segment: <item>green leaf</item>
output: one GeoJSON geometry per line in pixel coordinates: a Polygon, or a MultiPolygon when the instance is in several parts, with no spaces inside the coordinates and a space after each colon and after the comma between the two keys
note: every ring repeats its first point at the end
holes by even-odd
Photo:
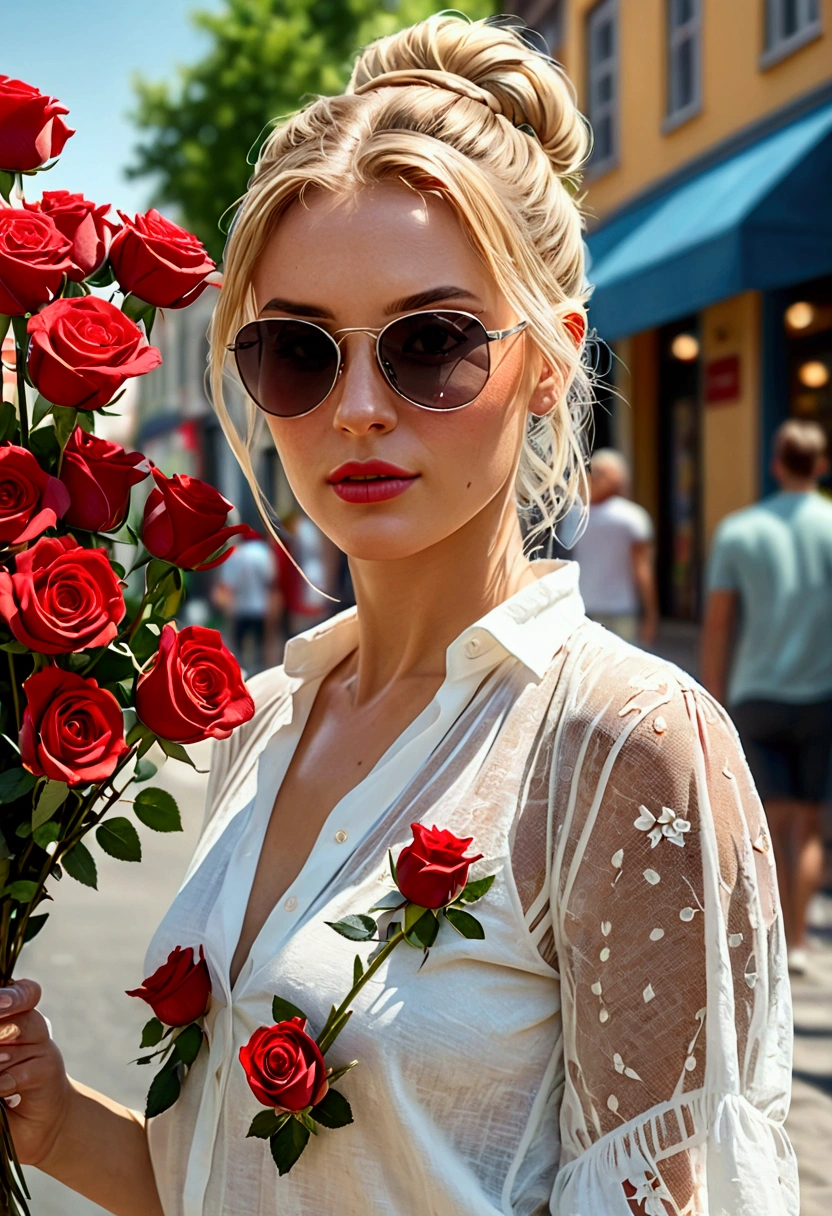
{"type": "Polygon", "coordinates": [[[41,930],[49,917],[49,913],[30,915],[24,934],[24,943],[31,941],[41,930]]]}
{"type": "Polygon", "coordinates": [[[76,880],[87,886],[97,889],[97,871],[94,858],[83,842],[79,841],[66,853],[61,857],[61,864],[68,874],[76,880]]]}
{"type": "Polygon", "coordinates": [[[246,1136],[268,1139],[282,1127],[290,1116],[284,1115],[277,1116],[272,1109],[264,1109],[254,1116],[246,1136]]]}
{"type": "Polygon", "coordinates": [[[324,922],[337,932],[349,940],[358,941],[365,941],[375,936],[377,932],[376,922],[369,916],[361,914],[347,916],[338,922],[324,922]]]}
{"type": "Polygon", "coordinates": [[[151,761],[145,758],[142,758],[137,761],[133,779],[135,783],[141,783],[154,777],[158,770],[156,765],[151,761]]]}
{"type": "Polygon", "coordinates": [[[2,650],[12,654],[25,654],[29,652],[29,648],[23,643],[16,640],[13,640],[0,644],[0,650],[2,650]]]}
{"type": "Polygon", "coordinates": [[[407,914],[416,905],[408,905],[405,917],[405,940],[412,946],[424,949],[428,949],[435,941],[438,932],[439,924],[435,915],[430,911],[423,911],[419,917],[410,921],[409,928],[407,914]]]}
{"type": "Polygon", "coordinates": [[[147,336],[149,339],[156,313],[156,308],[131,293],[124,298],[121,307],[123,313],[136,323],[143,322],[147,336]]]}
{"type": "MultiPolygon", "coordinates": [[[[0,404],[0,443],[12,439],[17,429],[18,425],[17,413],[11,402],[3,401],[0,404]]],[[[8,320],[9,319],[0,317],[0,323],[3,319],[8,320]]]]}
{"type": "Polygon", "coordinates": [[[43,824],[32,832],[32,836],[36,844],[41,848],[46,849],[47,845],[57,842],[61,835],[62,831],[61,825],[53,819],[43,824]]]}
{"type": "Polygon", "coordinates": [[[96,287],[105,287],[110,285],[115,282],[115,275],[111,264],[107,258],[102,264],[100,268],[86,278],[85,282],[91,286],[96,287]]]}
{"type": "Polygon", "coordinates": [[[466,903],[472,903],[480,899],[488,892],[496,878],[496,875],[489,875],[489,876],[469,882],[464,889],[459,897],[459,901],[466,903]]]}
{"type": "Polygon", "coordinates": [[[354,960],[353,975],[353,987],[358,984],[364,972],[364,969],[362,961],[359,955],[356,955],[354,960]]]}
{"type": "Polygon", "coordinates": [[[0,804],[11,803],[23,797],[33,789],[36,783],[36,778],[29,772],[22,768],[13,768],[0,774],[0,804]]]}
{"type": "Polygon", "coordinates": [[[274,996],[272,1004],[272,1014],[274,1022],[278,1023],[300,1017],[306,1020],[306,1015],[302,1010],[292,1003],[278,996],[274,996]]]}
{"type": "Polygon", "coordinates": [[[159,558],[153,557],[146,566],[145,581],[146,592],[150,593],[154,592],[171,571],[175,569],[171,564],[159,558]]]}
{"type": "MultiPolygon", "coordinates": [[[[0,314],[0,348],[11,324],[11,316],[3,314],[0,314]]],[[[2,188],[0,185],[0,191],[2,188]]]]}
{"type": "Polygon", "coordinates": [[[94,433],[95,429],[95,414],[91,411],[79,409],[77,412],[77,417],[76,424],[84,431],[88,433],[94,433]]]}
{"type": "Polygon", "coordinates": [[[299,1111],[293,1116],[297,1119],[313,1134],[318,1135],[318,1129],[314,1121],[309,1113],[305,1111],[299,1111]]]}
{"type": "Polygon", "coordinates": [[[328,1075],[328,1079],[331,1086],[333,1084],[339,1079],[359,1064],[359,1060],[354,1060],[349,1063],[337,1069],[332,1070],[328,1075]]]}
{"type": "Polygon", "coordinates": [[[64,448],[75,428],[78,420],[78,413],[76,409],[54,406],[53,411],[55,432],[60,448],[64,448]]]}
{"type": "Polygon", "coordinates": [[[393,882],[397,884],[397,875],[396,864],[394,861],[392,854],[392,850],[388,850],[388,855],[389,861],[393,882]]]}
{"type": "Polygon", "coordinates": [[[203,1041],[203,1032],[199,1025],[193,1023],[180,1032],[175,1039],[175,1053],[178,1059],[189,1069],[197,1057],[203,1041]]]}
{"type": "Polygon", "coordinates": [[[63,806],[68,794],[68,786],[66,782],[48,780],[42,788],[32,816],[32,829],[36,829],[51,819],[58,809],[63,806]]]}
{"type": "MultiPolygon", "coordinates": [[[[154,831],[162,832],[183,831],[179,809],[176,800],[166,791],[153,786],[139,791],[134,800],[133,809],[139,820],[154,831]]],[[[155,766],[151,766],[155,772],[155,766]]]]}
{"type": "Polygon", "coordinates": [[[179,1098],[184,1071],[183,1065],[177,1060],[172,1059],[161,1069],[152,1082],[148,1093],[145,1114],[147,1118],[153,1117],[170,1108],[179,1098]]]}
{"type": "Polygon", "coordinates": [[[389,893],[377,901],[369,911],[372,912],[397,909],[405,904],[406,898],[397,890],[389,893]]]}
{"type": "Polygon", "coordinates": [[[334,1129],[345,1126],[353,1122],[352,1110],[348,1101],[337,1091],[330,1088],[325,1096],[311,1111],[312,1118],[325,1127],[334,1129]]]}
{"type": "MultiPolygon", "coordinates": [[[[8,203],[14,185],[15,175],[13,172],[0,170],[0,194],[8,203]]],[[[11,318],[5,318],[7,321],[11,318]]]]}
{"type": "Polygon", "coordinates": [[[125,741],[129,747],[149,737],[151,741],[155,741],[155,737],[150,730],[138,721],[131,726],[126,735],[125,741]]]}
{"type": "Polygon", "coordinates": [[[11,853],[4,834],[0,829],[0,860],[10,859],[11,853]]]}
{"type": "Polygon", "coordinates": [[[18,880],[8,885],[5,889],[5,893],[9,894],[17,901],[23,903],[29,903],[34,899],[38,892],[38,883],[30,880],[18,880]]]}
{"type": "Polygon", "coordinates": [[[196,765],[182,745],[165,739],[159,738],[159,742],[165,754],[172,758],[187,764],[198,772],[204,771],[196,769],[196,765]]]}
{"type": "Polygon", "coordinates": [[[54,427],[50,426],[45,426],[31,432],[29,438],[29,446],[43,468],[48,471],[54,466],[60,454],[60,449],[54,427]]]}
{"type": "Polygon", "coordinates": [[[144,1025],[140,1046],[143,1048],[156,1046],[163,1038],[165,1029],[163,1024],[157,1017],[153,1017],[144,1025]]]}
{"type": "Polygon", "coordinates": [[[107,684],[116,683],[132,677],[135,673],[136,669],[131,655],[125,655],[110,648],[106,650],[96,663],[93,675],[100,684],[107,684]]]}
{"type": "Polygon", "coordinates": [[[310,1134],[309,1130],[294,1117],[290,1117],[279,1131],[270,1138],[270,1144],[271,1152],[280,1176],[287,1174],[297,1161],[307,1145],[310,1134]]]}
{"type": "Polygon", "coordinates": [[[444,910],[444,914],[449,923],[464,937],[470,939],[484,939],[485,934],[482,926],[478,920],[468,913],[458,908],[449,907],[444,910]]]}
{"type": "Polygon", "coordinates": [[[141,843],[137,832],[133,824],[127,818],[120,816],[111,819],[105,820],[96,830],[96,839],[103,850],[111,856],[120,860],[132,862],[141,862],[141,843]]]}
{"type": "Polygon", "coordinates": [[[33,429],[53,410],[53,404],[40,394],[37,395],[32,411],[31,425],[33,429]]]}

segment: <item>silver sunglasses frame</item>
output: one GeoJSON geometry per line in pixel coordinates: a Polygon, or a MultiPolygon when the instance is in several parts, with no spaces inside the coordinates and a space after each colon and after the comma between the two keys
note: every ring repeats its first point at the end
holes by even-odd
{"type": "MultiPolygon", "coordinates": [[[[529,323],[524,319],[509,329],[487,331],[480,318],[464,310],[446,309],[424,309],[414,311],[393,319],[384,326],[379,328],[359,327],[346,327],[330,332],[314,322],[302,318],[280,317],[257,318],[256,320],[273,320],[308,325],[322,333],[333,342],[337,352],[337,363],[332,382],[324,397],[314,406],[300,414],[286,415],[271,414],[244,388],[257,407],[269,416],[288,419],[306,416],[322,405],[333,391],[344,370],[345,363],[340,344],[345,338],[336,339],[336,334],[364,333],[375,337],[375,347],[376,361],[385,381],[399,397],[418,408],[438,413],[448,413],[467,408],[476,398],[455,407],[436,407],[417,402],[408,397],[391,380],[385,368],[381,355],[381,344],[383,336],[390,327],[413,316],[429,315],[433,313],[448,314],[465,317],[474,321],[482,327],[488,343],[506,338],[523,330],[529,323]]],[[[234,342],[225,348],[229,351],[234,352],[238,373],[242,382],[242,376],[236,356],[239,334],[246,326],[242,326],[234,342]]],[[[486,384],[492,375],[490,351],[488,351],[489,363],[486,384]]]]}

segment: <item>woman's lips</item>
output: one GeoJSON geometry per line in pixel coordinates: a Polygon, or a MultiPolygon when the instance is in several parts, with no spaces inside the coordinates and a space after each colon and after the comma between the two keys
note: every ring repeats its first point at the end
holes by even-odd
{"type": "Polygon", "coordinates": [[[373,503],[393,498],[403,493],[412,486],[417,478],[384,478],[369,480],[349,480],[333,483],[332,487],[336,494],[344,501],[354,503],[373,503]]]}
{"type": "Polygon", "coordinates": [[[372,460],[365,462],[348,462],[333,471],[328,479],[334,491],[343,501],[361,504],[369,504],[394,498],[405,492],[417,479],[419,475],[386,462],[372,460]]]}

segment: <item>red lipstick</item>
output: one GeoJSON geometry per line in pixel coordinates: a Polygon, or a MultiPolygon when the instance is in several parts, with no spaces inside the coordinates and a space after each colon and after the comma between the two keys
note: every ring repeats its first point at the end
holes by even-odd
{"type": "Polygon", "coordinates": [[[393,498],[403,493],[417,480],[420,475],[385,461],[375,460],[363,461],[348,461],[331,472],[328,479],[338,497],[347,502],[362,504],[369,504],[393,498]]]}

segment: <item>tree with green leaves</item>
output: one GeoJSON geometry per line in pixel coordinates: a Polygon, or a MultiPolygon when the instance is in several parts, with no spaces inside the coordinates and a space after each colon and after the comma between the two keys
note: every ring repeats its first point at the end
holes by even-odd
{"type": "MultiPolygon", "coordinates": [[[[182,224],[199,236],[217,262],[221,258],[225,237],[217,225],[222,214],[244,193],[256,152],[277,117],[291,113],[311,95],[339,93],[348,81],[357,48],[444,9],[443,0],[227,0],[220,13],[194,12],[191,20],[211,38],[209,50],[199,62],[179,69],[175,83],[134,79],[139,104],[131,116],[145,138],[135,147],[135,162],[126,170],[130,179],[152,175],[156,180],[152,205],[175,204],[182,224]]],[[[456,10],[475,20],[497,11],[492,0],[456,0],[456,10]]]]}

